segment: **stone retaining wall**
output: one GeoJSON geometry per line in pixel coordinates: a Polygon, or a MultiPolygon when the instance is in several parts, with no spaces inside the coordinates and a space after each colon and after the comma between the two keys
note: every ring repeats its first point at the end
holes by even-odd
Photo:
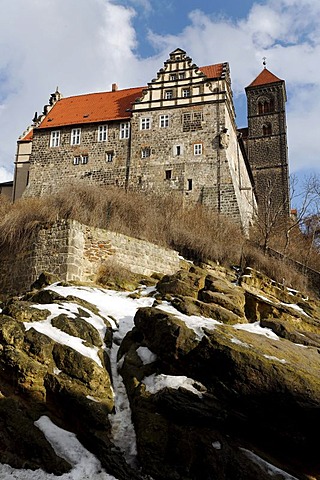
{"type": "Polygon", "coordinates": [[[99,268],[105,261],[111,257],[119,264],[136,273],[150,275],[155,272],[166,274],[171,274],[179,269],[180,263],[178,252],[160,247],[145,241],[132,238],[120,234],[82,225],[75,221],[59,220],[52,226],[39,230],[34,239],[23,247],[23,252],[13,253],[0,252],[0,293],[16,294],[29,290],[31,285],[43,271],[54,274],[61,280],[67,281],[72,280],[87,282],[94,281],[99,268]]]}

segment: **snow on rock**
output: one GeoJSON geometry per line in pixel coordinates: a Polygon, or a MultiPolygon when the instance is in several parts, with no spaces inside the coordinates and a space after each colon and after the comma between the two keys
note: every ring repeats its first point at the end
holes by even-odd
{"type": "Polygon", "coordinates": [[[181,387],[185,389],[190,391],[195,394],[200,398],[202,397],[202,392],[199,390],[206,391],[205,387],[199,382],[185,376],[176,376],[160,374],[160,375],[153,374],[144,378],[142,381],[146,386],[147,391],[153,394],[167,387],[169,388],[178,389],[181,387]],[[197,386],[198,388],[194,387],[197,386]]]}
{"type": "Polygon", "coordinates": [[[288,362],[284,359],[280,359],[274,356],[272,356],[264,354],[263,356],[268,359],[277,361],[281,363],[286,363],[288,362]]]}
{"type": "Polygon", "coordinates": [[[157,355],[152,352],[147,348],[149,347],[139,347],[136,351],[143,364],[146,365],[152,363],[157,359],[157,355]]]}
{"type": "Polygon", "coordinates": [[[217,441],[216,441],[212,443],[213,448],[217,449],[215,450],[220,450],[222,447],[221,442],[217,441]]]}
{"type": "Polygon", "coordinates": [[[244,452],[247,457],[260,467],[263,471],[269,475],[270,475],[270,478],[277,476],[276,478],[280,478],[284,480],[298,480],[297,478],[278,468],[262,459],[262,458],[255,454],[253,452],[243,448],[239,449],[244,452]]]}
{"type": "Polygon", "coordinates": [[[42,416],[34,423],[43,433],[57,455],[63,458],[70,463],[72,467],[71,471],[60,476],[47,473],[39,469],[35,471],[31,470],[21,470],[15,469],[7,465],[0,465],[0,476],[1,480],[51,480],[55,479],[64,480],[117,480],[114,476],[107,474],[101,466],[100,462],[96,457],[83,447],[77,439],[75,434],[62,429],[57,426],[46,416],[42,416]]]}
{"type": "Polygon", "coordinates": [[[241,324],[236,324],[231,327],[237,330],[243,330],[252,333],[265,336],[268,338],[275,340],[279,340],[279,338],[270,328],[262,327],[261,327],[259,322],[253,322],[255,323],[241,324]]]}

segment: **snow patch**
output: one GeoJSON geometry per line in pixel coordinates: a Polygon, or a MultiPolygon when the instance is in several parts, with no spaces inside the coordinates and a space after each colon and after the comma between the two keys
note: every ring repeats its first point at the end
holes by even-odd
{"type": "Polygon", "coordinates": [[[200,398],[202,398],[202,392],[198,389],[205,391],[205,387],[201,383],[194,380],[185,376],[176,376],[160,374],[160,375],[153,374],[144,378],[141,382],[145,384],[147,392],[154,394],[161,390],[165,388],[179,389],[181,387],[185,389],[190,391],[195,394],[200,398]],[[195,387],[196,384],[198,388],[195,387]]]}
{"type": "Polygon", "coordinates": [[[281,363],[286,363],[288,362],[284,359],[280,359],[274,356],[272,356],[264,354],[263,356],[268,359],[277,361],[281,363]]]}
{"type": "Polygon", "coordinates": [[[240,324],[236,324],[232,326],[234,328],[238,330],[242,330],[247,331],[254,334],[266,336],[267,338],[275,340],[279,340],[279,338],[270,328],[262,327],[260,326],[260,322],[254,322],[256,323],[240,324]]]}
{"type": "Polygon", "coordinates": [[[267,462],[257,455],[250,451],[246,449],[240,447],[240,450],[244,452],[245,455],[257,465],[266,473],[269,475],[274,476],[278,475],[277,476],[281,475],[282,480],[298,480],[297,478],[278,468],[268,462],[267,462]]]}
{"type": "Polygon", "coordinates": [[[222,447],[221,442],[217,441],[216,441],[212,443],[213,448],[217,449],[215,450],[220,450],[222,447]]]}
{"type": "Polygon", "coordinates": [[[157,355],[155,354],[146,347],[139,347],[136,351],[140,359],[144,365],[146,365],[152,363],[157,360],[157,355]]]}

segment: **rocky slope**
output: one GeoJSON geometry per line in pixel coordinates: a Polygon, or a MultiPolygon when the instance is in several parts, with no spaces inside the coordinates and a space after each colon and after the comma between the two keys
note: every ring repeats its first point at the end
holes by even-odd
{"type": "Polygon", "coordinates": [[[45,414],[61,427],[74,432],[85,447],[96,455],[105,471],[119,480],[151,478],[155,480],[209,480],[320,479],[320,465],[316,438],[319,424],[320,386],[319,356],[320,340],[320,303],[310,300],[301,293],[286,288],[250,269],[240,273],[212,265],[195,266],[187,263],[176,275],[162,277],[154,289],[141,288],[130,294],[107,297],[106,291],[94,289],[101,297],[98,304],[90,298],[90,288],[68,290],[67,286],[39,288],[20,298],[9,299],[3,306],[0,315],[0,461],[16,468],[42,469],[60,476],[73,466],[58,455],[34,422],[45,414]],[[114,421],[123,408],[117,401],[119,385],[115,365],[116,359],[129,398],[136,437],[136,449],[128,450],[133,441],[128,430],[121,431],[121,420],[114,421]],[[118,306],[129,301],[127,310],[118,306]]]}

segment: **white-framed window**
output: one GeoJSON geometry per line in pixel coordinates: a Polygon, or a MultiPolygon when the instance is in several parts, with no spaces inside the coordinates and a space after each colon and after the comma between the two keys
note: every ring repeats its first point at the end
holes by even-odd
{"type": "Polygon", "coordinates": [[[81,129],[79,128],[73,128],[71,132],[71,145],[78,145],[80,144],[81,134],[81,129]]]}
{"type": "Polygon", "coordinates": [[[58,130],[54,131],[51,131],[50,140],[50,147],[59,147],[60,143],[60,131],[58,130]]]}
{"type": "Polygon", "coordinates": [[[169,115],[167,114],[163,114],[165,115],[160,115],[159,120],[159,124],[160,128],[165,128],[169,127],[169,115]]]}
{"type": "Polygon", "coordinates": [[[114,152],[112,151],[108,152],[106,154],[106,161],[107,163],[111,163],[113,160],[114,156],[114,152]]]}
{"type": "Polygon", "coordinates": [[[82,155],[81,158],[81,164],[87,164],[88,162],[88,155],[82,155]]]}
{"type": "Polygon", "coordinates": [[[166,90],[165,93],[165,99],[172,99],[173,97],[173,90],[166,90]]]}
{"type": "Polygon", "coordinates": [[[151,118],[149,117],[142,117],[140,120],[140,130],[146,130],[151,129],[151,118]]]}
{"type": "Polygon", "coordinates": [[[120,139],[128,139],[130,135],[130,123],[128,122],[123,122],[125,123],[120,123],[120,139]]]}
{"type": "Polygon", "coordinates": [[[107,140],[107,135],[108,129],[107,125],[99,125],[98,130],[98,141],[101,142],[106,142],[107,140]]]}
{"type": "Polygon", "coordinates": [[[150,147],[145,147],[141,149],[141,158],[145,158],[150,157],[150,147]]]}
{"type": "Polygon", "coordinates": [[[202,144],[200,143],[196,144],[194,144],[194,155],[202,155],[202,144]]]}
{"type": "Polygon", "coordinates": [[[81,160],[81,156],[74,156],[73,159],[73,165],[79,165],[81,160]]]}
{"type": "Polygon", "coordinates": [[[190,88],[183,88],[182,91],[182,97],[186,98],[191,96],[191,92],[190,88]]]}

